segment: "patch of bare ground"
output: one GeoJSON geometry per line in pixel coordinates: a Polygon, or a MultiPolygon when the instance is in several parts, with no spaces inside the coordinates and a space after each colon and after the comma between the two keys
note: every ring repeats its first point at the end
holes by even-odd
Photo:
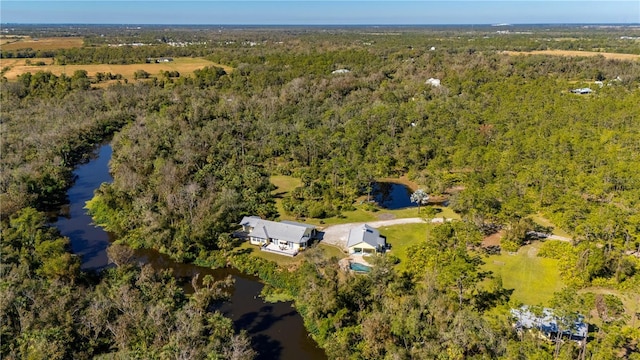
{"type": "Polygon", "coordinates": [[[394,214],[390,213],[382,213],[378,215],[378,219],[381,220],[391,220],[396,218],[396,216],[394,214]]]}
{"type": "Polygon", "coordinates": [[[503,235],[504,235],[504,230],[503,232],[502,230],[498,232],[485,237],[482,241],[481,246],[484,247],[494,246],[498,246],[500,245],[500,241],[503,235]]]}

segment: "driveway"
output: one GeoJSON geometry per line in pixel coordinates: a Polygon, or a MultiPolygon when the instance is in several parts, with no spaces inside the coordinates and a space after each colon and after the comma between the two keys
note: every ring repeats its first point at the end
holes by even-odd
{"type": "MultiPolygon", "coordinates": [[[[328,226],[321,231],[323,233],[322,238],[322,242],[337,246],[347,251],[347,242],[349,233],[351,229],[365,224],[365,222],[360,222],[358,223],[351,223],[328,226]]],[[[422,218],[404,218],[402,219],[385,220],[366,222],[366,224],[374,228],[403,224],[420,223],[427,222],[422,218]]],[[[430,220],[432,223],[440,223],[446,220],[442,218],[435,218],[430,220]]]]}

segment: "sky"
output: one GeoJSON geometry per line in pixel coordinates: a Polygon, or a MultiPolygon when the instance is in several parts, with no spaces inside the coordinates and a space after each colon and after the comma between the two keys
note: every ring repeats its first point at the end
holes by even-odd
{"type": "Polygon", "coordinates": [[[344,1],[312,0],[286,1],[263,0],[251,1],[238,0],[234,1],[203,0],[195,1],[145,0],[69,0],[65,1],[55,0],[42,1],[30,0],[0,0],[0,23],[94,24],[171,24],[234,25],[432,25],[455,24],[548,24],[603,23],[628,24],[640,24],[640,0],[504,0],[500,1],[466,0],[433,1],[429,0],[413,1],[352,0],[344,1]]]}

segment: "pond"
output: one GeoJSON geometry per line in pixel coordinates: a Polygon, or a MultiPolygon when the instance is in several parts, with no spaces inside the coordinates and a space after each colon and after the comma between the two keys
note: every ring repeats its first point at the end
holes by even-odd
{"type": "MultiPolygon", "coordinates": [[[[253,348],[259,352],[257,359],[313,359],[327,359],[326,354],[318,347],[304,327],[302,318],[292,306],[292,302],[265,303],[259,295],[264,285],[255,277],[243,274],[233,268],[213,269],[175,262],[167,256],[152,250],[136,250],[136,258],[141,263],[150,264],[154,269],[161,270],[171,268],[176,277],[184,280],[185,291],[190,293],[190,278],[199,273],[201,278],[208,275],[220,280],[231,274],[235,282],[228,302],[221,304],[219,311],[233,320],[237,330],[245,329],[251,338],[253,348]]],[[[91,217],[85,212],[85,203],[93,197],[93,192],[104,182],[113,181],[107,168],[112,152],[110,145],[102,145],[89,162],[78,167],[74,172],[76,179],[74,184],[68,192],[69,204],[61,209],[55,224],[62,234],[70,239],[72,251],[81,257],[83,270],[96,270],[109,266],[106,249],[114,239],[112,235],[93,225],[91,217]]]]}
{"type": "Polygon", "coordinates": [[[417,206],[410,199],[412,192],[408,187],[402,184],[390,182],[377,182],[373,184],[372,193],[371,193],[375,202],[380,206],[386,209],[393,210],[417,206]]]}

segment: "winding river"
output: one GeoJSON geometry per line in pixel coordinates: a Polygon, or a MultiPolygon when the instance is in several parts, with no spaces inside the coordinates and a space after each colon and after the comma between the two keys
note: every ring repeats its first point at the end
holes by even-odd
{"type": "MultiPolygon", "coordinates": [[[[150,250],[136,251],[136,256],[139,262],[150,264],[158,270],[172,268],[175,276],[182,279],[188,279],[199,273],[201,277],[205,275],[210,275],[217,279],[222,279],[230,274],[235,281],[230,300],[222,305],[219,310],[232,319],[237,330],[245,329],[251,337],[254,349],[259,353],[256,359],[292,359],[327,359],[326,355],[311,338],[303,325],[303,321],[290,302],[266,303],[259,297],[263,285],[258,278],[242,274],[234,269],[211,269],[188,264],[178,263],[163,254],[150,250]]],[[[82,269],[87,270],[99,269],[110,265],[105,250],[113,240],[113,236],[100,228],[93,226],[91,217],[86,214],[85,203],[93,197],[93,192],[104,182],[113,181],[107,168],[112,153],[111,146],[107,144],[100,147],[93,158],[87,163],[79,166],[75,171],[76,180],[73,186],[68,192],[69,205],[62,208],[55,225],[63,235],[69,237],[73,252],[82,257],[82,269]]],[[[184,286],[189,286],[190,282],[186,281],[184,286]]]]}

